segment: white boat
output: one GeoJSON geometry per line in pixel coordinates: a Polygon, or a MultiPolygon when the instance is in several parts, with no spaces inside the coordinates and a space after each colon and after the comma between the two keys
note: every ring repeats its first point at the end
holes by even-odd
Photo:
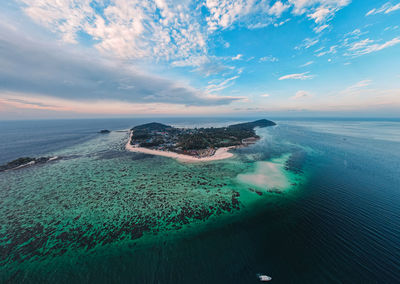
{"type": "Polygon", "coordinates": [[[267,282],[272,280],[272,277],[265,275],[258,275],[260,281],[263,282],[267,282]]]}

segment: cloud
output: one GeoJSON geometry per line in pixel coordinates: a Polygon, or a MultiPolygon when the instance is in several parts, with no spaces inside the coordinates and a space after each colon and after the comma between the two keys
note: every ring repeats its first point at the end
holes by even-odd
{"type": "Polygon", "coordinates": [[[279,61],[279,59],[275,57],[271,56],[264,56],[266,57],[261,57],[259,60],[259,62],[264,62],[268,61],[271,62],[275,62],[279,61]]]}
{"type": "Polygon", "coordinates": [[[69,43],[77,43],[80,35],[93,39],[98,50],[123,58],[139,59],[150,58],[173,60],[181,60],[197,54],[202,55],[206,54],[206,45],[207,35],[200,22],[193,19],[199,16],[199,12],[191,6],[190,1],[183,1],[178,4],[167,0],[144,1],[136,0],[91,1],[87,0],[80,1],[70,0],[59,1],[43,0],[20,0],[24,5],[24,12],[36,22],[61,35],[62,40],[69,43]]]}
{"type": "MultiPolygon", "coordinates": [[[[308,18],[314,21],[318,25],[324,26],[326,22],[330,21],[334,17],[336,13],[344,7],[350,4],[351,0],[288,0],[294,6],[292,13],[296,15],[301,15],[306,14],[308,18]]],[[[319,29],[318,27],[313,31],[320,32],[325,28],[319,29]]]]}
{"type": "Polygon", "coordinates": [[[155,75],[150,75],[130,65],[119,62],[102,59],[96,53],[92,54],[82,50],[68,51],[57,45],[51,45],[43,42],[38,42],[21,35],[20,31],[16,32],[7,28],[0,24],[0,45],[2,49],[0,56],[0,65],[8,68],[0,68],[0,92],[14,92],[40,95],[73,100],[111,100],[138,103],[171,103],[185,105],[195,105],[199,106],[228,104],[241,98],[211,96],[205,92],[178,81],[174,81],[155,75]]]}
{"type": "Polygon", "coordinates": [[[232,113],[232,106],[184,106],[180,104],[162,103],[139,103],[125,102],[109,100],[83,101],[49,97],[32,94],[28,97],[26,93],[0,93],[0,118],[5,119],[10,119],[10,115],[19,119],[28,119],[32,117],[38,118],[61,117],[73,118],[80,117],[97,117],[104,114],[108,117],[119,117],[123,116],[128,117],[132,117],[132,115],[190,115],[213,114],[232,113]]]}
{"type": "Polygon", "coordinates": [[[385,14],[395,11],[400,9],[400,3],[396,4],[396,5],[391,7],[385,11],[385,14]]]}
{"type": "Polygon", "coordinates": [[[291,98],[291,99],[295,99],[295,100],[299,99],[303,99],[306,98],[311,97],[311,94],[309,92],[302,90],[298,90],[300,91],[297,91],[295,95],[292,97],[291,98]]]}
{"type": "Polygon", "coordinates": [[[279,22],[274,24],[274,27],[279,27],[290,21],[290,18],[287,19],[283,21],[281,21],[279,22]]]}
{"type": "Polygon", "coordinates": [[[293,13],[299,15],[306,13],[310,11],[316,11],[320,9],[322,7],[330,9],[338,10],[348,5],[352,1],[348,0],[289,0],[289,4],[290,3],[294,6],[293,13]]]}
{"type": "Polygon", "coordinates": [[[316,50],[316,56],[319,57],[323,56],[327,54],[335,54],[337,51],[338,46],[336,45],[331,46],[328,50],[322,51],[320,51],[324,49],[320,49],[316,50]]]}
{"type": "Polygon", "coordinates": [[[360,81],[348,88],[360,88],[365,87],[370,85],[372,81],[370,80],[364,80],[360,81]]]}
{"type": "Polygon", "coordinates": [[[367,79],[358,82],[348,87],[344,90],[341,92],[347,94],[354,93],[354,92],[359,90],[368,86],[372,83],[372,80],[367,79]]]}
{"type": "Polygon", "coordinates": [[[39,102],[18,98],[0,98],[0,100],[3,104],[12,105],[22,109],[27,109],[48,110],[62,110],[62,107],[56,105],[39,102]]]}
{"type": "Polygon", "coordinates": [[[347,56],[359,56],[363,55],[382,50],[386,48],[394,46],[400,43],[400,37],[397,37],[383,43],[375,43],[375,41],[368,38],[357,42],[352,43],[349,47],[347,52],[344,54],[347,56]]]}
{"type": "MultiPolygon", "coordinates": [[[[177,67],[195,67],[194,70],[195,71],[206,77],[217,74],[234,69],[235,67],[224,64],[222,61],[227,58],[213,56],[207,55],[201,56],[195,56],[182,60],[178,60],[171,63],[172,66],[177,67]]],[[[229,58],[231,60],[233,59],[229,58]]]]}
{"type": "Polygon", "coordinates": [[[384,31],[392,30],[396,30],[400,27],[397,25],[395,26],[389,26],[384,29],[384,31]]]}
{"type": "Polygon", "coordinates": [[[330,26],[327,24],[323,24],[325,25],[317,26],[317,27],[313,29],[315,33],[320,33],[324,30],[330,26]]]}
{"type": "Polygon", "coordinates": [[[303,48],[307,49],[315,45],[319,42],[319,39],[317,38],[305,38],[302,43],[302,44],[299,45],[294,48],[297,50],[299,50],[303,48]]]}
{"type": "Polygon", "coordinates": [[[234,1],[228,0],[207,0],[204,4],[200,4],[208,10],[207,16],[205,18],[208,32],[213,32],[230,28],[236,25],[245,27],[251,29],[256,29],[265,27],[273,23],[275,18],[279,18],[284,11],[289,8],[290,5],[284,4],[279,1],[275,2],[273,6],[269,8],[269,1],[239,0],[234,1]]]}
{"type": "Polygon", "coordinates": [[[354,29],[353,31],[346,34],[344,35],[347,36],[357,36],[361,34],[361,30],[357,28],[358,29],[354,29]]]}
{"type": "Polygon", "coordinates": [[[226,29],[237,23],[245,25],[248,28],[261,28],[273,23],[273,19],[266,17],[265,14],[278,18],[287,10],[292,8],[292,14],[299,16],[305,14],[318,24],[331,20],[337,11],[349,4],[351,0],[290,0],[285,3],[279,0],[270,7],[268,1],[240,0],[233,1],[225,0],[207,0],[204,5],[208,10],[209,14],[206,18],[206,20],[209,31],[214,31],[220,29],[226,29]]]}
{"type": "Polygon", "coordinates": [[[263,97],[270,97],[270,95],[266,93],[259,96],[263,97]]]}
{"type": "Polygon", "coordinates": [[[310,72],[305,72],[303,73],[291,74],[280,77],[279,80],[286,80],[288,79],[303,80],[311,79],[315,76],[311,75],[306,75],[310,72]]]}
{"type": "Polygon", "coordinates": [[[285,10],[286,11],[290,6],[291,5],[284,4],[280,1],[276,1],[273,6],[272,5],[268,11],[269,16],[270,15],[273,15],[279,18],[285,10]]]}
{"type": "Polygon", "coordinates": [[[241,60],[243,56],[242,54],[238,54],[230,59],[234,60],[233,61],[237,60],[241,60]]]}
{"type": "Polygon", "coordinates": [[[300,16],[305,15],[319,26],[313,30],[320,33],[326,26],[326,22],[333,18],[336,12],[350,3],[350,0],[302,0],[276,1],[270,7],[270,1],[240,0],[212,0],[200,1],[188,0],[184,1],[170,0],[118,0],[96,1],[84,0],[80,1],[72,0],[55,1],[51,0],[18,0],[25,12],[32,20],[58,35],[62,41],[75,44],[83,42],[91,44],[100,51],[116,57],[126,59],[174,62],[179,61],[198,63],[189,59],[194,56],[199,57],[208,55],[208,42],[217,32],[238,26],[242,26],[250,29],[262,28],[272,24],[279,26],[287,22],[289,18],[276,23],[277,19],[287,10],[292,9],[292,14],[300,16]]]}
{"type": "Polygon", "coordinates": [[[366,13],[366,16],[368,16],[382,13],[387,14],[395,11],[400,9],[400,3],[394,5],[389,2],[388,2],[384,4],[379,8],[374,8],[366,13]]]}
{"type": "Polygon", "coordinates": [[[308,17],[312,19],[318,24],[323,22],[327,20],[325,19],[330,16],[332,12],[332,10],[326,7],[319,7],[312,13],[307,15],[308,17]]]}
{"type": "Polygon", "coordinates": [[[212,93],[220,91],[229,87],[233,85],[235,80],[240,77],[238,76],[233,76],[217,83],[211,82],[213,84],[209,84],[206,89],[209,93],[212,93]]]}
{"type": "Polygon", "coordinates": [[[313,61],[309,61],[304,64],[299,66],[301,67],[305,67],[313,64],[315,62],[313,61]]]}

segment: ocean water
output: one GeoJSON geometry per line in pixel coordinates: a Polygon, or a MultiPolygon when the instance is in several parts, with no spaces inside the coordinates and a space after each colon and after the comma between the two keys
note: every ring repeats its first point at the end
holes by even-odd
{"type": "Polygon", "coordinates": [[[400,120],[275,120],[279,126],[256,130],[262,138],[256,145],[236,150],[234,158],[202,164],[184,164],[168,158],[126,152],[123,147],[128,138],[126,129],[145,122],[158,121],[180,126],[219,126],[253,119],[249,118],[218,118],[212,119],[171,118],[163,119],[75,120],[0,123],[0,163],[24,156],[61,156],[60,160],[19,170],[0,173],[0,282],[25,283],[258,283],[257,273],[265,273],[273,278],[273,283],[399,283],[400,277],[400,120]],[[100,129],[114,130],[109,134],[97,134],[100,129]]]}

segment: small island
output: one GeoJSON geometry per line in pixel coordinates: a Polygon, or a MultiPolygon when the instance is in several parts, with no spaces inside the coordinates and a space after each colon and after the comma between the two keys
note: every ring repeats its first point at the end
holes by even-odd
{"type": "Polygon", "coordinates": [[[110,130],[104,129],[102,130],[100,130],[99,133],[102,134],[106,134],[110,133],[110,130]]]}
{"type": "Polygon", "coordinates": [[[52,161],[59,159],[59,158],[60,157],[57,156],[53,157],[41,157],[37,158],[27,157],[22,157],[14,160],[4,165],[0,165],[0,172],[10,170],[14,170],[23,168],[39,164],[43,164],[47,162],[52,161]]]}
{"type": "Polygon", "coordinates": [[[138,152],[175,158],[179,160],[189,162],[218,160],[228,158],[234,155],[227,150],[255,143],[260,137],[256,135],[255,128],[261,128],[277,125],[273,122],[265,119],[255,121],[231,125],[226,127],[196,128],[178,128],[163,124],[154,122],[133,127],[130,131],[130,137],[126,145],[126,149],[133,152],[138,152]]]}

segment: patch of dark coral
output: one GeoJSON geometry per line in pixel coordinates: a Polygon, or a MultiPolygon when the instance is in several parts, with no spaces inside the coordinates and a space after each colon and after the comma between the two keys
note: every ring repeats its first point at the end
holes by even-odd
{"type": "Polygon", "coordinates": [[[305,161],[306,157],[306,153],[303,151],[297,151],[293,153],[292,153],[287,161],[286,160],[285,166],[285,170],[292,172],[296,174],[302,174],[303,172],[302,167],[305,161]]]}
{"type": "MultiPolygon", "coordinates": [[[[220,215],[226,212],[231,212],[240,208],[238,199],[240,195],[237,191],[232,191],[231,202],[221,199],[216,199],[216,206],[211,206],[191,205],[191,201],[185,201],[179,211],[174,215],[174,208],[161,208],[158,215],[156,210],[152,215],[123,216],[104,223],[99,227],[95,227],[91,224],[86,222],[80,214],[66,222],[65,221],[55,220],[46,224],[37,223],[31,226],[22,226],[15,216],[9,216],[6,233],[0,234],[0,264],[4,264],[10,262],[21,262],[29,260],[36,257],[53,256],[59,256],[64,254],[71,250],[80,249],[92,250],[97,246],[104,246],[122,240],[135,240],[140,238],[146,233],[150,233],[157,234],[160,230],[160,222],[162,222],[166,228],[173,229],[180,229],[185,225],[193,222],[204,221],[214,215],[220,215]]],[[[157,199],[156,204],[164,204],[166,201],[165,197],[150,190],[145,193],[147,201],[143,205],[151,204],[153,199],[157,199]]],[[[127,199],[126,206],[130,203],[127,199]]]]}

